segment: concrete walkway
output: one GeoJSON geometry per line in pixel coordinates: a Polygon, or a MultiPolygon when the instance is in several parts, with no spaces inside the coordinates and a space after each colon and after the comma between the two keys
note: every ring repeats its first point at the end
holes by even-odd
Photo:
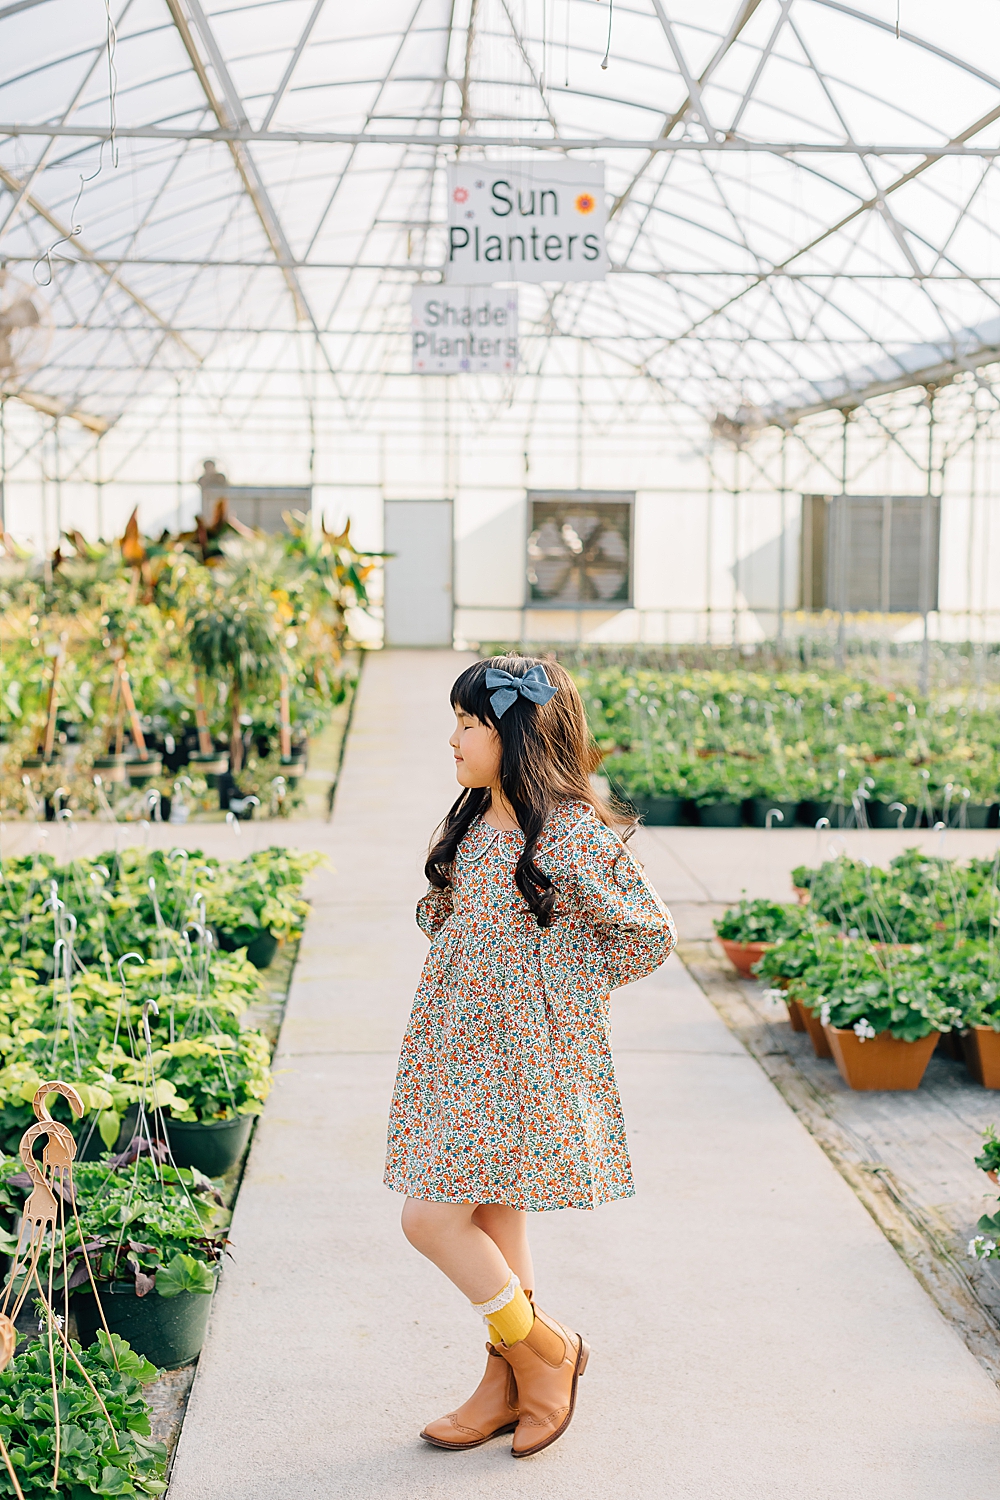
{"type": "MultiPolygon", "coordinates": [[[[1000,1394],[933,1306],[831,1165],[675,960],[614,1000],[616,1052],[636,1168],[638,1197],[591,1213],[539,1215],[534,1230],[542,1304],[585,1331],[594,1349],[573,1429],[557,1447],[517,1464],[502,1439],[465,1456],[430,1450],[416,1438],[423,1421],[452,1409],[478,1380],[483,1334],[461,1296],[405,1244],[397,1226],[400,1201],[381,1187],[384,1124],[399,1041],[426,944],[412,921],[428,831],[452,799],[447,688],[464,659],[416,651],[369,658],[331,831],[336,872],[321,877],[280,1043],[277,1086],[255,1141],[232,1229],[235,1256],[218,1292],[174,1471],[169,1500],[470,1500],[493,1496],[661,1500],[991,1500],[1000,1475],[1000,1394]]],[[[655,871],[670,899],[667,861],[655,871]]]]}

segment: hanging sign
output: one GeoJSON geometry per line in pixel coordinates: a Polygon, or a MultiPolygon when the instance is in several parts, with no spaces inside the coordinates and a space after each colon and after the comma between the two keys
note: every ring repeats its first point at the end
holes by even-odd
{"type": "Polygon", "coordinates": [[[419,285],[412,292],[412,372],[420,374],[487,373],[510,373],[516,370],[518,362],[518,300],[516,290],[493,291],[482,287],[419,285]]]}
{"type": "Polygon", "coordinates": [[[559,282],[604,280],[608,267],[605,240],[604,164],[544,157],[508,163],[462,162],[448,166],[448,255],[445,280],[468,285],[510,282],[559,282]]]}

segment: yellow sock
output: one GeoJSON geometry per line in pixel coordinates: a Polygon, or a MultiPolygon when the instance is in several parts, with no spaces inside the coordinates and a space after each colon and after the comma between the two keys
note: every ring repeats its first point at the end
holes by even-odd
{"type": "Polygon", "coordinates": [[[512,1273],[498,1294],[484,1303],[471,1305],[484,1317],[490,1331],[490,1338],[493,1343],[502,1342],[508,1347],[522,1340],[530,1330],[534,1321],[534,1314],[530,1303],[520,1287],[517,1277],[512,1273]]]}

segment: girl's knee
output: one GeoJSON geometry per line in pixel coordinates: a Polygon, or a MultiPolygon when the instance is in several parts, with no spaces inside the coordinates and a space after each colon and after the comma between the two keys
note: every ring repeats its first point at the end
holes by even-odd
{"type": "Polygon", "coordinates": [[[447,1229],[451,1216],[446,1210],[453,1209],[453,1205],[444,1205],[421,1200],[407,1199],[402,1209],[401,1224],[404,1235],[411,1245],[420,1250],[433,1246],[447,1229]]]}

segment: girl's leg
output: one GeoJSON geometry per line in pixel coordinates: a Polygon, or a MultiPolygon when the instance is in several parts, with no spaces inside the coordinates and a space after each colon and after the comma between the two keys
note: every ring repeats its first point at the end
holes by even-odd
{"type": "Polygon", "coordinates": [[[496,1240],[473,1220],[478,1210],[475,1204],[449,1204],[407,1199],[402,1214],[402,1230],[411,1244],[430,1260],[474,1303],[483,1303],[496,1296],[509,1279],[511,1267],[496,1240]]]}
{"type": "Polygon", "coordinates": [[[527,1230],[527,1213],[501,1204],[483,1204],[476,1207],[473,1216],[473,1223],[481,1229],[494,1241],[511,1270],[516,1274],[523,1288],[532,1289],[536,1287],[527,1230]]]}

